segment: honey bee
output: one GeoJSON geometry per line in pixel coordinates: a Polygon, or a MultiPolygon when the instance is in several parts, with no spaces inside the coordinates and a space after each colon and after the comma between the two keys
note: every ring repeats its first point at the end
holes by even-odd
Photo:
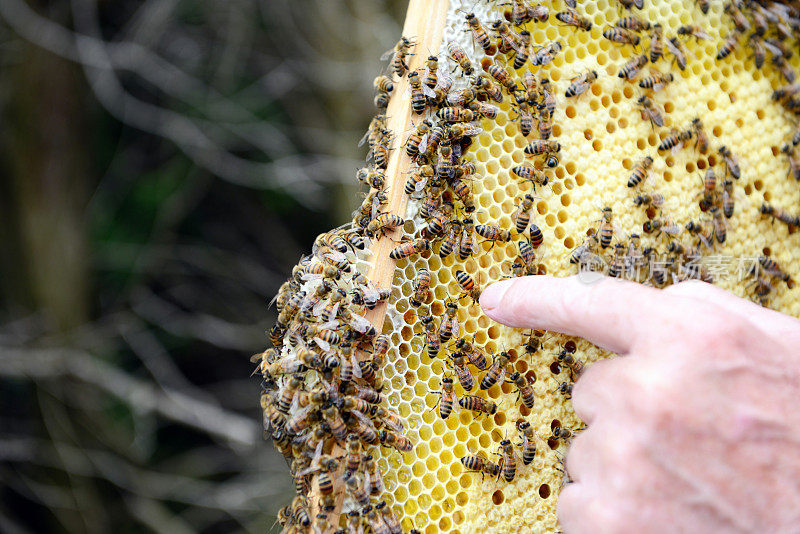
{"type": "Polygon", "coordinates": [[[705,175],[703,182],[704,185],[703,198],[700,205],[702,210],[704,211],[708,210],[712,204],[716,203],[716,192],[717,178],[712,168],[708,168],[705,175]]]}
{"type": "Polygon", "coordinates": [[[611,243],[613,236],[614,229],[613,224],[613,210],[609,207],[604,207],[602,210],[602,222],[597,232],[599,239],[599,243],[602,248],[607,248],[611,243]]]}
{"type": "Polygon", "coordinates": [[[388,76],[382,75],[375,78],[373,82],[374,88],[379,91],[389,93],[393,91],[394,85],[391,79],[388,76]]]}
{"type": "Polygon", "coordinates": [[[450,42],[447,46],[447,52],[449,57],[458,64],[465,76],[472,76],[474,69],[464,50],[459,45],[454,42],[450,42]]]}
{"type": "Polygon", "coordinates": [[[439,249],[439,257],[444,258],[452,254],[459,242],[461,227],[461,223],[456,220],[451,222],[450,228],[447,236],[441,241],[439,249]]]}
{"type": "Polygon", "coordinates": [[[480,224],[475,227],[476,233],[485,239],[494,242],[499,242],[504,243],[511,240],[511,233],[498,227],[486,224],[480,224]]]}
{"type": "Polygon", "coordinates": [[[369,493],[359,481],[353,472],[345,472],[342,479],[349,495],[361,506],[366,506],[369,502],[369,493]]]}
{"type": "Polygon", "coordinates": [[[570,84],[565,93],[565,97],[575,97],[585,92],[598,77],[597,71],[590,70],[572,79],[570,84]]]}
{"type": "Polygon", "coordinates": [[[553,61],[556,55],[564,48],[560,41],[553,41],[539,48],[531,59],[532,65],[546,65],[553,61]]]}
{"type": "Polygon", "coordinates": [[[800,155],[796,149],[794,145],[787,144],[782,148],[782,152],[787,155],[789,163],[789,171],[788,175],[793,176],[796,180],[800,180],[800,155]]]}
{"type": "Polygon", "coordinates": [[[710,143],[709,139],[704,129],[702,121],[698,118],[692,119],[691,127],[693,134],[697,139],[696,146],[700,152],[704,153],[708,150],[710,143]]]}
{"type": "Polygon", "coordinates": [[[397,215],[389,213],[383,213],[379,215],[368,224],[366,231],[368,237],[373,238],[379,235],[381,236],[385,236],[387,230],[396,228],[401,226],[406,222],[403,218],[397,215]]]}
{"type": "Polygon", "coordinates": [[[502,352],[495,356],[491,367],[483,377],[480,383],[480,389],[485,390],[490,388],[498,382],[502,382],[505,375],[507,365],[510,358],[508,352],[502,352]]]}
{"type": "Polygon", "coordinates": [[[535,441],[536,436],[532,426],[528,421],[519,422],[518,429],[523,433],[522,442],[522,460],[524,465],[529,465],[534,460],[537,448],[535,441]]]}
{"type": "Polygon", "coordinates": [[[460,460],[463,466],[470,471],[481,473],[483,475],[488,475],[492,478],[499,477],[501,470],[500,466],[491,462],[483,456],[479,455],[469,455],[461,458],[460,460]]]}
{"type": "Polygon", "coordinates": [[[472,364],[476,366],[480,370],[488,370],[489,364],[485,354],[472,343],[463,338],[461,338],[456,341],[455,346],[466,355],[472,364]]]}
{"type": "Polygon", "coordinates": [[[517,34],[505,20],[498,20],[491,24],[493,31],[498,34],[499,38],[498,45],[498,49],[501,53],[506,54],[512,51],[519,51],[522,46],[522,40],[519,34],[517,34]]]}
{"type": "Polygon", "coordinates": [[[552,116],[555,111],[556,101],[549,78],[543,78],[539,84],[539,88],[541,97],[541,101],[539,105],[539,109],[547,109],[548,113],[552,116]]]}
{"type": "Polygon", "coordinates": [[[707,222],[699,222],[691,221],[684,226],[688,232],[698,236],[701,242],[708,247],[712,247],[714,236],[714,230],[713,223],[707,222]]]}
{"type": "Polygon", "coordinates": [[[717,150],[724,160],[726,167],[726,175],[729,174],[738,180],[741,175],[740,167],[737,159],[727,146],[723,145],[717,150]]]}
{"type": "Polygon", "coordinates": [[[522,102],[517,108],[518,116],[515,120],[519,120],[519,128],[522,135],[526,137],[532,133],[534,119],[529,106],[526,102],[522,102]]]}
{"type": "Polygon", "coordinates": [[[753,52],[753,57],[756,68],[760,69],[763,65],[766,59],[766,49],[759,35],[753,33],[748,38],[747,42],[753,52]]]}
{"type": "MultiPolygon", "coordinates": [[[[456,270],[456,278],[458,283],[467,296],[477,302],[479,300],[482,290],[466,272],[461,270],[456,270]]],[[[456,334],[451,337],[458,337],[456,334]]]]}
{"type": "Polygon", "coordinates": [[[419,115],[425,111],[427,104],[425,90],[430,91],[426,85],[424,89],[418,72],[416,70],[408,73],[409,88],[411,92],[411,102],[412,110],[419,115]]]}
{"type": "Polygon", "coordinates": [[[633,32],[616,26],[614,27],[610,27],[603,31],[603,37],[613,42],[624,44],[629,44],[635,46],[639,45],[640,37],[633,32]]]}
{"type": "Polygon", "coordinates": [[[663,114],[657,106],[649,96],[643,95],[636,101],[641,109],[643,116],[653,125],[661,127],[664,125],[663,114]]]}
{"type": "Polygon", "coordinates": [[[599,243],[599,241],[595,233],[583,240],[582,245],[576,246],[571,253],[569,263],[583,265],[589,261],[594,255],[594,251],[599,243]]]}
{"type": "Polygon", "coordinates": [[[647,233],[662,232],[675,237],[681,233],[681,229],[679,225],[669,219],[663,218],[650,219],[643,224],[643,230],[647,233]]]}
{"type": "MultiPolygon", "coordinates": [[[[530,242],[526,240],[517,241],[519,253],[527,271],[535,271],[535,265],[536,253],[534,248],[530,242]]],[[[535,274],[534,272],[530,272],[527,274],[535,274]]]]}
{"type": "Polygon", "coordinates": [[[530,212],[535,198],[531,194],[526,194],[520,205],[517,206],[517,208],[512,216],[512,219],[516,232],[520,234],[524,233],[530,223],[531,216],[530,212]]]}
{"type": "Polygon", "coordinates": [[[453,363],[453,368],[462,387],[467,391],[471,391],[474,387],[475,383],[473,375],[468,369],[466,357],[462,352],[456,351],[451,356],[453,363]]]}
{"type": "Polygon", "coordinates": [[[709,210],[712,215],[714,228],[714,236],[718,243],[722,244],[726,241],[727,231],[726,224],[722,212],[720,212],[717,206],[711,206],[710,210],[709,210]]]}
{"type": "Polygon", "coordinates": [[[514,25],[519,26],[532,20],[529,8],[523,0],[512,0],[511,3],[512,7],[511,12],[511,21],[514,25]]]}
{"type": "Polygon", "coordinates": [[[530,229],[530,242],[531,246],[535,249],[542,245],[543,241],[543,234],[540,228],[535,224],[531,222],[530,229]]]}
{"type": "Polygon", "coordinates": [[[794,83],[796,78],[796,72],[783,56],[773,56],[771,61],[780,72],[783,77],[787,83],[794,83]]]}
{"type": "Polygon", "coordinates": [[[761,267],[766,273],[789,284],[791,282],[791,278],[781,267],[775,260],[765,256],[760,256],[758,260],[761,267]]]}
{"type": "Polygon", "coordinates": [[[442,419],[447,419],[452,412],[455,406],[457,412],[460,408],[457,402],[456,396],[454,392],[454,380],[450,377],[444,377],[441,381],[440,397],[437,402],[438,406],[439,414],[442,419]]]}
{"type": "Polygon", "coordinates": [[[800,83],[795,83],[791,84],[786,84],[775,89],[772,94],[772,98],[775,100],[786,100],[796,95],[800,90],[800,83]]]}
{"type": "MultiPolygon", "coordinates": [[[[406,151],[407,155],[413,158],[418,154],[422,138],[429,132],[432,125],[429,120],[425,119],[418,124],[414,132],[409,137],[406,142],[406,151]]],[[[411,194],[407,190],[407,194],[411,194]]]]}
{"type": "Polygon", "coordinates": [[[402,534],[404,531],[401,524],[385,501],[381,501],[375,505],[375,510],[382,515],[381,516],[388,529],[390,534],[402,534]]]}
{"type": "Polygon", "coordinates": [[[533,21],[538,22],[546,22],[549,17],[549,9],[545,6],[541,4],[535,4],[537,5],[527,7],[528,14],[533,21]]]}
{"type": "MultiPolygon", "coordinates": [[[[574,378],[575,377],[580,376],[583,372],[585,368],[584,362],[575,358],[574,355],[574,350],[571,350],[565,346],[557,356],[557,360],[567,366],[570,370],[574,378]]],[[[622,245],[622,246],[624,250],[624,245],[622,245]]]]}
{"type": "Polygon", "coordinates": [[[725,180],[723,183],[722,206],[724,216],[727,218],[731,218],[734,212],[735,207],[735,203],[733,189],[733,183],[729,180],[725,180]]]}
{"type": "Polygon", "coordinates": [[[659,152],[669,150],[676,151],[682,148],[687,140],[691,139],[692,131],[688,130],[682,132],[672,129],[671,133],[662,140],[658,147],[659,152]]]}
{"type": "Polygon", "coordinates": [[[689,54],[688,50],[682,42],[676,37],[671,37],[664,42],[667,49],[673,56],[680,70],[685,70],[687,63],[687,58],[689,54]]]}
{"type": "Polygon", "coordinates": [[[608,276],[612,278],[619,278],[625,272],[625,257],[626,253],[625,246],[619,243],[615,245],[614,254],[608,268],[608,276]]]}
{"type": "Polygon", "coordinates": [[[490,54],[493,52],[493,46],[490,41],[488,33],[474,13],[468,13],[466,16],[466,20],[470,30],[472,33],[474,41],[483,49],[485,53],[490,54]]]}
{"type": "Polygon", "coordinates": [[[650,76],[646,77],[639,81],[639,85],[641,88],[650,89],[657,92],[665,87],[675,79],[672,73],[653,72],[650,76]]]}
{"type": "Polygon", "coordinates": [[[299,410],[286,421],[284,427],[285,431],[291,435],[297,435],[310,425],[315,414],[311,406],[299,410]]]}
{"type": "Polygon", "coordinates": [[[413,448],[413,444],[408,437],[384,430],[380,433],[379,438],[382,445],[392,447],[401,452],[410,452],[413,448]]]}
{"type": "Polygon", "coordinates": [[[497,405],[493,402],[477,396],[470,395],[466,395],[457,400],[460,407],[471,411],[480,414],[494,415],[497,411],[497,405]]]}
{"type": "Polygon", "coordinates": [[[515,69],[519,69],[523,67],[528,60],[531,41],[531,36],[529,32],[524,30],[519,33],[520,39],[519,45],[516,49],[513,65],[515,69]]]}
{"type": "Polygon", "coordinates": [[[516,455],[514,451],[514,447],[509,439],[505,439],[500,442],[501,454],[503,459],[502,470],[503,477],[507,482],[511,482],[515,479],[517,465],[516,462],[516,455]]]}
{"type": "Polygon", "coordinates": [[[657,23],[653,26],[650,36],[650,59],[652,63],[656,63],[663,55],[664,42],[663,39],[663,30],[661,24],[657,23]]]}
{"type": "Polygon", "coordinates": [[[474,89],[480,93],[484,94],[497,103],[502,103],[503,99],[502,90],[500,85],[495,83],[489,75],[484,73],[482,73],[474,78],[472,84],[474,89]]]}
{"type": "Polygon", "coordinates": [[[663,205],[665,201],[665,199],[663,195],[659,193],[641,193],[635,197],[633,201],[634,205],[639,206],[651,206],[657,208],[663,205]]]}
{"type": "Polygon", "coordinates": [[[573,384],[567,382],[563,382],[558,384],[557,391],[562,395],[568,398],[571,398],[573,386],[573,384]]]}
{"type": "MultiPolygon", "coordinates": [[[[451,139],[456,140],[466,137],[473,137],[483,132],[483,129],[474,124],[455,123],[449,126],[449,132],[451,139]]],[[[476,102],[472,111],[481,115],[482,115],[488,119],[492,113],[496,116],[497,111],[494,106],[476,102]],[[485,112],[490,115],[482,113],[485,112]]]]}
{"type": "Polygon", "coordinates": [[[800,215],[793,215],[784,209],[775,207],[765,203],[760,208],[760,212],[763,214],[768,215],[790,226],[796,227],[800,227],[800,215]]]}
{"type": "Polygon", "coordinates": [[[438,328],[433,317],[431,316],[427,316],[420,319],[425,329],[426,347],[427,353],[430,358],[435,358],[437,355],[441,347],[441,342],[439,341],[438,328]]]}
{"type": "Polygon", "coordinates": [[[447,122],[470,122],[476,119],[475,114],[472,110],[463,108],[453,107],[446,107],[438,110],[436,113],[437,118],[447,122]]]}
{"type": "Polygon", "coordinates": [[[420,254],[428,250],[429,250],[430,245],[427,239],[422,238],[418,238],[409,241],[395,248],[390,252],[389,257],[396,260],[409,257],[416,254],[420,254]]]}
{"type": "Polygon", "coordinates": [[[308,507],[306,497],[298,495],[292,500],[292,517],[296,524],[304,527],[308,527],[312,523],[308,512],[308,507]]]}
{"type": "Polygon", "coordinates": [[[475,227],[472,219],[464,219],[462,222],[462,228],[458,251],[460,260],[464,261],[471,256],[477,253],[478,249],[477,240],[475,234],[475,227]]]}
{"type": "Polygon", "coordinates": [[[626,9],[630,9],[635,6],[637,9],[643,9],[644,4],[644,0],[618,0],[621,5],[626,9]]]}
{"type": "Polygon", "coordinates": [[[689,36],[693,36],[697,41],[704,40],[711,40],[712,38],[709,34],[704,31],[700,26],[694,25],[686,25],[679,27],[677,31],[678,35],[689,36]]]}
{"type": "Polygon", "coordinates": [[[278,398],[276,404],[276,408],[283,413],[288,413],[297,392],[304,381],[303,375],[299,374],[292,376],[288,383],[281,390],[278,395],[278,398]]]}
{"type": "Polygon", "coordinates": [[[739,8],[736,1],[732,1],[725,4],[724,8],[724,12],[728,14],[733,20],[735,27],[738,32],[743,33],[751,29],[751,25],[749,21],[739,8]]]}
{"type": "Polygon", "coordinates": [[[568,25],[574,26],[582,30],[587,31],[591,30],[592,24],[588,19],[580,15],[578,12],[571,8],[568,8],[564,11],[555,14],[556,19],[568,25]]]}
{"type": "Polygon", "coordinates": [[[518,390],[518,401],[520,397],[524,405],[528,408],[532,408],[535,400],[535,396],[531,385],[526,377],[515,370],[509,377],[509,378],[516,386],[518,390]]]}
{"type": "Polygon", "coordinates": [[[389,527],[375,509],[370,505],[364,507],[362,514],[366,521],[366,523],[374,534],[393,534],[389,527]]]}
{"type": "Polygon", "coordinates": [[[431,275],[429,270],[421,267],[418,271],[413,283],[413,295],[409,302],[414,306],[419,306],[428,299],[430,292],[431,275]]]}
{"type": "Polygon", "coordinates": [[[433,89],[431,94],[426,94],[432,104],[440,105],[444,102],[452,87],[453,81],[450,77],[443,75],[438,75],[437,83],[433,89]]]}
{"type": "Polygon", "coordinates": [[[346,443],[345,468],[347,472],[357,472],[361,464],[362,459],[361,456],[361,443],[357,435],[353,433],[347,434],[346,443]]]}
{"type": "Polygon", "coordinates": [[[570,439],[575,436],[573,431],[567,427],[562,426],[558,425],[552,429],[552,437],[558,440],[560,439],[565,441],[570,439]]]}
{"type": "Polygon", "coordinates": [[[731,54],[738,46],[740,41],[741,32],[735,29],[728,37],[725,41],[720,48],[717,53],[716,59],[721,60],[725,58],[731,54]]]}
{"type": "Polygon", "coordinates": [[[517,90],[517,86],[515,80],[506,69],[495,63],[491,63],[485,68],[486,72],[494,78],[498,82],[505,87],[509,94],[514,94],[517,90]]]}
{"type": "MultiPolygon", "coordinates": [[[[544,154],[548,154],[560,151],[561,147],[560,142],[553,140],[547,140],[535,139],[523,149],[526,155],[536,156],[544,154]]],[[[530,177],[533,174],[537,172],[534,167],[520,165],[512,169],[513,172],[522,178],[531,180],[536,182],[538,181],[530,177]]]]}
{"type": "Polygon", "coordinates": [[[392,70],[400,77],[404,76],[408,68],[406,61],[406,56],[408,55],[413,43],[405,37],[401,37],[395,47],[384,53],[381,58],[381,62],[391,57],[393,57],[390,63],[392,70]]]}
{"type": "Polygon", "coordinates": [[[640,32],[650,30],[651,26],[650,23],[638,17],[631,15],[618,20],[614,25],[618,27],[636,32],[640,32]]]}
{"type": "Polygon", "coordinates": [[[648,169],[652,166],[654,160],[651,156],[647,156],[635,166],[632,173],[629,178],[627,185],[630,187],[634,187],[641,183],[646,177],[648,173],[648,169]]]}
{"type": "Polygon", "coordinates": [[[438,332],[438,338],[440,343],[446,343],[453,338],[458,338],[459,332],[459,324],[456,316],[458,309],[457,305],[451,302],[446,304],[445,310],[445,314],[442,318],[438,332]]]}
{"type": "Polygon", "coordinates": [[[438,57],[433,55],[432,55],[427,58],[426,65],[426,70],[422,83],[428,87],[433,90],[437,86],[438,80],[438,57]]]}
{"type": "Polygon", "coordinates": [[[451,187],[453,191],[459,198],[462,202],[465,213],[472,213],[475,209],[474,201],[472,197],[472,192],[470,186],[463,180],[455,178],[451,182],[451,187]]]}
{"type": "Polygon", "coordinates": [[[618,77],[630,80],[634,79],[648,62],[648,57],[644,53],[633,57],[621,67],[618,73],[618,77]]]}
{"type": "Polygon", "coordinates": [[[531,356],[538,351],[542,344],[542,339],[545,335],[545,331],[541,330],[532,330],[524,346],[526,353],[531,356]]]}

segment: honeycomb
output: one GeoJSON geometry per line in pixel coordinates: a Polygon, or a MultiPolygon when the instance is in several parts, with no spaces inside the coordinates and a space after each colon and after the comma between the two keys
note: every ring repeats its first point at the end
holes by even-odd
{"type": "MultiPolygon", "coordinates": [[[[578,4],[577,11],[593,23],[589,32],[556,21],[554,14],[566,8],[561,2],[542,2],[551,9],[548,22],[530,22],[515,28],[529,30],[534,48],[559,40],[564,48],[548,65],[512,69],[513,55],[492,57],[520,80],[526,69],[551,80],[556,98],[552,138],[561,144],[559,164],[545,171],[550,182],[543,186],[516,177],[510,169],[533,161],[523,150],[536,136],[523,137],[513,99],[506,96],[495,119],[481,119],[482,130],[462,157],[475,163],[478,177],[469,182],[475,206],[474,224],[488,224],[510,231],[517,206],[526,193],[535,196],[531,220],[543,231],[544,243],[536,249],[537,272],[560,276],[577,273],[569,257],[600,226],[603,207],[613,208],[613,243],[623,243],[630,234],[641,234],[642,245],[664,251],[672,241],[690,242],[686,224],[711,218],[701,205],[704,172],[714,168],[720,182],[726,177],[725,164],[716,148],[726,145],[738,158],[742,176],[733,182],[734,215],[727,222],[727,239],[704,248],[702,264],[718,286],[755,300],[752,280],[739,276],[742,268],[762,255],[778,262],[793,279],[800,276],[800,232],[761,213],[763,203],[797,212],[798,181],[788,176],[791,164],[782,150],[797,128],[797,119],[772,98],[775,89],[787,83],[770,63],[758,69],[744,40],[728,57],[717,61],[716,54],[735,26],[721,3],[713,3],[706,15],[690,0],[646,0],[644,8],[630,12],[608,0],[578,4]],[[642,116],[636,100],[646,92],[636,83],[654,67],[650,63],[633,83],[616,76],[621,66],[647,49],[646,31],[639,47],[616,44],[603,37],[604,30],[629,13],[663,27],[664,36],[674,36],[681,25],[698,24],[710,39],[683,39],[689,54],[685,70],[678,69],[667,52],[654,68],[674,74],[674,81],[650,96],[663,113],[663,127],[654,126],[642,116]],[[699,116],[711,146],[702,153],[691,140],[678,150],[657,150],[673,128],[682,132],[699,116]],[[591,69],[599,75],[586,92],[570,99],[564,96],[572,78],[591,69]],[[647,180],[635,188],[628,187],[628,178],[645,155],[654,158],[647,180]],[[646,222],[665,216],[682,228],[680,235],[644,231],[646,222]],[[658,191],[666,200],[656,211],[633,205],[635,195],[658,191]]],[[[569,341],[576,345],[575,356],[587,364],[610,355],[581,339],[548,333],[536,354],[527,356],[523,347],[531,332],[510,329],[488,319],[458,284],[457,271],[466,271],[480,287],[509,276],[519,253],[520,236],[505,243],[478,238],[479,251],[463,262],[454,254],[441,259],[436,249],[388,263],[393,280],[382,330],[391,340],[382,372],[385,400],[405,421],[405,434],[414,444],[413,450],[403,453],[381,446],[373,450],[386,487],[383,497],[407,531],[468,533],[479,532],[557,532],[556,502],[563,480],[565,442],[553,438],[554,427],[581,428],[567,397],[558,391],[559,384],[572,382],[569,369],[557,363],[556,356],[569,341]],[[428,357],[422,317],[443,318],[447,302],[457,302],[460,334],[488,353],[509,352],[512,368],[533,381],[535,404],[530,410],[518,401],[515,384],[504,382],[469,393],[491,399],[499,407],[494,415],[477,415],[465,409],[442,420],[437,409],[442,378],[454,372],[446,355],[454,350],[447,343],[436,358],[428,357]],[[518,454],[516,478],[510,483],[466,470],[459,459],[477,453],[496,463],[502,439],[520,443],[519,421],[528,421],[537,434],[537,453],[530,465],[523,465],[518,454]],[[431,273],[431,297],[417,307],[411,303],[416,275],[424,268],[431,273]]],[[[509,4],[450,0],[445,20],[428,21],[427,25],[442,26],[444,36],[439,53],[441,72],[454,72],[454,91],[467,85],[445,50],[448,43],[458,42],[476,67],[488,58],[466,30],[465,13],[473,12],[485,26],[504,17],[509,4]]],[[[800,300],[792,284],[775,283],[765,305],[800,318],[800,300]]],[[[421,216],[419,199],[401,203],[405,237],[420,236],[428,222],[421,216]]],[[[411,168],[393,169],[390,163],[387,181],[390,190],[402,189],[411,168]]],[[[373,255],[359,257],[363,267],[374,273],[381,256],[373,245],[373,255]]],[[[425,57],[412,59],[411,69],[422,65],[425,57]]],[[[603,251],[605,261],[610,261],[614,245],[603,251]]],[[[455,393],[460,398],[466,393],[456,380],[455,393]]],[[[788,62],[796,70],[800,65],[796,54],[788,62]]],[[[396,89],[392,99],[409,97],[396,89]]],[[[406,136],[397,134],[395,150],[406,136]]],[[[477,381],[483,374],[470,367],[477,381]]]]}

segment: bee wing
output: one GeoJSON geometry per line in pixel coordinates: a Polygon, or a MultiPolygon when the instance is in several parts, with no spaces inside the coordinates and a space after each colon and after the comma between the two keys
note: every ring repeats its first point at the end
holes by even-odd
{"type": "Polygon", "coordinates": [[[458,412],[460,412],[462,407],[456,395],[454,393],[449,397],[451,398],[453,407],[453,411],[458,412]]]}
{"type": "Polygon", "coordinates": [[[363,136],[359,141],[358,146],[360,147],[364,145],[369,137],[370,133],[371,133],[371,129],[368,129],[363,136]]]}
{"type": "Polygon", "coordinates": [[[705,32],[697,30],[698,31],[693,32],[693,35],[696,39],[701,40],[712,40],[711,36],[705,32]]]}
{"type": "Polygon", "coordinates": [[[332,318],[336,318],[338,314],[338,310],[340,306],[340,302],[336,302],[333,306],[332,308],[331,315],[332,318]]]}
{"type": "Polygon", "coordinates": [[[347,261],[347,256],[343,253],[334,250],[330,250],[329,252],[325,254],[324,258],[330,259],[334,261],[347,261]]]}
{"type": "Polygon", "coordinates": [[[315,337],[314,340],[320,348],[324,351],[329,351],[331,348],[330,344],[326,341],[318,337],[315,337]]]}
{"type": "Polygon", "coordinates": [[[399,415],[392,411],[387,410],[388,416],[383,419],[384,423],[391,429],[401,434],[404,430],[404,425],[403,425],[399,415]]]}
{"type": "Polygon", "coordinates": [[[289,413],[294,413],[300,408],[299,404],[301,395],[294,394],[293,399],[291,405],[290,403],[289,413]]]}
{"type": "Polygon", "coordinates": [[[368,417],[361,412],[356,410],[349,411],[349,413],[359,419],[364,425],[373,430],[375,430],[374,424],[372,422],[369,417],[368,417]]]}
{"type": "Polygon", "coordinates": [[[361,333],[365,332],[373,325],[365,318],[355,313],[351,312],[351,318],[348,324],[355,330],[361,333]]]}
{"type": "Polygon", "coordinates": [[[446,91],[448,91],[453,84],[453,80],[449,76],[440,73],[438,77],[437,83],[437,87],[446,91]]]}
{"type": "Polygon", "coordinates": [[[396,49],[397,48],[393,47],[382,54],[380,58],[380,61],[384,61],[388,59],[395,53],[396,49]]]}
{"type": "Polygon", "coordinates": [[[678,225],[673,223],[662,228],[663,231],[669,235],[676,236],[681,234],[682,232],[682,228],[678,225]]]}
{"type": "Polygon", "coordinates": [[[311,273],[307,273],[301,276],[301,281],[307,281],[319,279],[323,278],[324,275],[322,273],[316,274],[311,273]]]}
{"type": "Polygon", "coordinates": [[[328,302],[328,300],[326,299],[321,299],[312,307],[312,312],[315,317],[319,317],[322,313],[323,309],[324,309],[328,302]]]}
{"type": "Polygon", "coordinates": [[[360,379],[363,376],[359,364],[358,360],[354,351],[351,351],[351,365],[353,368],[353,374],[355,377],[360,379]]]}
{"type": "Polygon", "coordinates": [[[424,153],[427,147],[428,138],[428,134],[426,133],[421,139],[419,144],[418,147],[418,151],[420,154],[424,153]]]}
{"type": "Polygon", "coordinates": [[[437,96],[436,94],[428,85],[422,84],[421,89],[424,95],[428,97],[433,99],[437,96]]]}
{"type": "Polygon", "coordinates": [[[453,324],[451,328],[451,337],[455,339],[459,339],[460,330],[459,323],[456,317],[453,321],[453,324]]]}
{"type": "Polygon", "coordinates": [[[475,124],[470,123],[464,125],[465,127],[464,131],[466,136],[475,136],[480,134],[484,132],[484,130],[475,124]]]}
{"type": "Polygon", "coordinates": [[[414,188],[416,192],[420,192],[424,190],[427,184],[428,179],[427,176],[416,183],[414,188]]]}
{"type": "Polygon", "coordinates": [[[312,461],[312,465],[302,470],[298,471],[297,476],[301,477],[311,473],[315,471],[320,470],[321,466],[318,464],[314,464],[312,461]]]}

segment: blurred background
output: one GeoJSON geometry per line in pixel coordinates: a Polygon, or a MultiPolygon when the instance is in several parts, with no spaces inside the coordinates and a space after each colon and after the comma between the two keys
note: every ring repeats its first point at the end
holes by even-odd
{"type": "Polygon", "coordinates": [[[248,357],[267,346],[265,332],[276,318],[267,303],[318,233],[346,221],[359,201],[353,177],[366,152],[356,146],[373,113],[371,80],[384,65],[377,58],[399,38],[406,3],[399,0],[0,0],[0,421],[0,533],[262,532],[271,528],[277,512],[294,494],[283,458],[264,440],[259,405],[260,386],[248,357]]]}

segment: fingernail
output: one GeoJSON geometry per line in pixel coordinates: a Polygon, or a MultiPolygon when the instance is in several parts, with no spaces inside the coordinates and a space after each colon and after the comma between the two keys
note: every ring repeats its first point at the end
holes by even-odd
{"type": "Polygon", "coordinates": [[[498,281],[484,289],[480,297],[480,304],[482,308],[487,314],[491,315],[491,312],[495,310],[502,300],[505,294],[511,285],[511,281],[498,281]]]}

